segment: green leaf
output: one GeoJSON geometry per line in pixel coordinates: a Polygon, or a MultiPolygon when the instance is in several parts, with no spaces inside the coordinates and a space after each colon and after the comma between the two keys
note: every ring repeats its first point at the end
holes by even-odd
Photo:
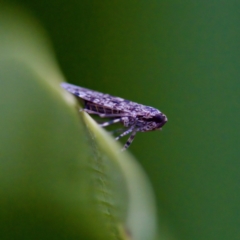
{"type": "Polygon", "coordinates": [[[1,116],[0,121],[1,130],[0,135],[0,197],[1,210],[0,215],[0,239],[145,239],[154,239],[156,235],[156,226],[155,205],[150,185],[142,169],[128,152],[121,153],[119,144],[93,121],[91,117],[86,114],[77,112],[79,107],[74,97],[61,88],[60,83],[65,80],[55,61],[48,41],[43,30],[35,20],[22,12],[11,7],[1,6],[0,19],[0,80],[1,84],[0,93],[1,98],[0,107],[1,116]]]}

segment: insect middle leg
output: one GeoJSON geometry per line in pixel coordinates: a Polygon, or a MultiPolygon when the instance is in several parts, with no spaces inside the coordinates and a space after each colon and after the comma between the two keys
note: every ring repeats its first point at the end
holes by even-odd
{"type": "Polygon", "coordinates": [[[121,118],[115,118],[117,119],[110,120],[110,121],[99,124],[99,126],[104,127],[108,126],[112,124],[117,123],[121,121],[121,118]]]}

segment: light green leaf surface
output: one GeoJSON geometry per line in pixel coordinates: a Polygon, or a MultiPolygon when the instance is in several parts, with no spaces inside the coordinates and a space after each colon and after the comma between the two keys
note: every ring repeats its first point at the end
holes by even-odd
{"type": "Polygon", "coordinates": [[[64,78],[57,66],[48,41],[43,30],[35,20],[25,15],[19,10],[15,10],[9,7],[2,7],[0,14],[0,110],[1,114],[0,123],[1,128],[0,135],[0,202],[1,206],[0,219],[0,239],[129,239],[150,240],[156,238],[156,226],[155,205],[151,188],[143,171],[134,158],[127,152],[121,153],[119,145],[86,114],[77,112],[79,107],[74,97],[59,87],[64,78]]]}

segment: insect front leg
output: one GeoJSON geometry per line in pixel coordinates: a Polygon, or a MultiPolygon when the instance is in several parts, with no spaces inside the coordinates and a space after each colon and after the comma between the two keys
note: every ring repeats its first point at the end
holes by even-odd
{"type": "Polygon", "coordinates": [[[126,130],[126,128],[119,128],[121,129],[116,129],[110,132],[112,134],[114,134],[118,132],[122,132],[126,130]]]}
{"type": "Polygon", "coordinates": [[[130,128],[121,134],[117,137],[114,139],[118,140],[123,137],[129,134],[133,131],[134,127],[132,127],[130,128]]]}
{"type": "Polygon", "coordinates": [[[131,144],[132,143],[137,132],[136,130],[133,132],[132,133],[124,146],[124,149],[123,147],[121,151],[123,151],[127,149],[131,144]]]}

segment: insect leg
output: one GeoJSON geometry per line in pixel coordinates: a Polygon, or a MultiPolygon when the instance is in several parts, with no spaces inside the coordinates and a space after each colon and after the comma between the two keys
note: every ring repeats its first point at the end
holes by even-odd
{"type": "Polygon", "coordinates": [[[133,131],[133,127],[130,128],[126,131],[121,134],[117,137],[114,139],[118,140],[128,134],[132,132],[133,131]]]}
{"type": "Polygon", "coordinates": [[[131,144],[132,143],[137,132],[138,131],[134,131],[130,136],[126,143],[121,151],[123,151],[127,149],[131,144]]]}
{"type": "Polygon", "coordinates": [[[110,132],[112,134],[114,134],[118,132],[122,132],[126,130],[125,126],[124,128],[116,129],[110,132]]]}
{"type": "Polygon", "coordinates": [[[102,123],[103,124],[99,124],[99,126],[104,127],[108,126],[112,124],[117,123],[121,121],[121,118],[116,118],[118,119],[114,119],[110,121],[102,123]]]}
{"type": "Polygon", "coordinates": [[[125,117],[130,115],[125,113],[110,114],[100,114],[99,112],[99,116],[103,118],[106,117],[106,118],[117,117],[125,117]]]}
{"type": "Polygon", "coordinates": [[[80,112],[84,112],[83,111],[89,114],[95,114],[99,115],[99,112],[94,111],[84,108],[79,109],[80,112]]]}

